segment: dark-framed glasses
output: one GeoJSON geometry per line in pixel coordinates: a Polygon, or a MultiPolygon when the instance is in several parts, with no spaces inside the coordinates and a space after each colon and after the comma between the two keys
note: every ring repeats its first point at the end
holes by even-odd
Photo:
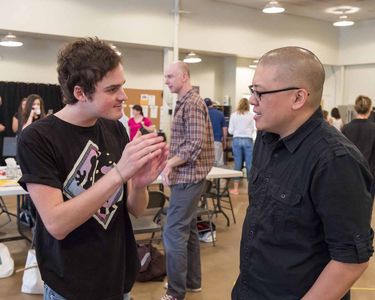
{"type": "Polygon", "coordinates": [[[302,88],[296,87],[289,87],[281,89],[267,91],[259,92],[255,90],[253,85],[250,85],[249,88],[251,96],[255,96],[254,97],[259,103],[261,100],[261,96],[266,94],[270,94],[283,92],[293,90],[297,90],[302,88]]]}

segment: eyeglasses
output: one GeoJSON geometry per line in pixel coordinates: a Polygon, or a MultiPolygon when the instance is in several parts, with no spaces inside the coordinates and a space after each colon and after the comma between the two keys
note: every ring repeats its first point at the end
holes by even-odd
{"type": "Polygon", "coordinates": [[[261,100],[261,96],[267,94],[277,93],[287,91],[301,89],[298,87],[289,87],[287,88],[274,90],[268,91],[259,92],[253,89],[253,85],[250,85],[249,88],[251,96],[255,96],[254,97],[259,103],[261,100]]]}

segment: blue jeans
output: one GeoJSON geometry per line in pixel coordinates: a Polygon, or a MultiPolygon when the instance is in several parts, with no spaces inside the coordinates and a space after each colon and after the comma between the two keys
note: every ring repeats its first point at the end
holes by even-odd
{"type": "Polygon", "coordinates": [[[205,181],[203,180],[197,183],[176,184],[170,187],[171,191],[170,202],[167,212],[167,220],[163,230],[163,236],[167,265],[168,287],[167,293],[179,300],[185,298],[186,288],[191,288],[193,289],[201,287],[201,274],[200,245],[197,227],[197,209],[200,198],[203,191],[205,181]]]}
{"type": "MultiPolygon", "coordinates": [[[[67,299],[57,293],[53,290],[46,284],[44,284],[44,295],[43,300],[65,300],[67,299]]],[[[124,295],[124,300],[130,300],[130,292],[125,294],[124,295]]]]}
{"type": "MultiPolygon", "coordinates": [[[[234,169],[239,171],[242,170],[244,161],[246,164],[246,169],[247,177],[249,177],[252,162],[253,150],[253,142],[252,138],[236,137],[233,140],[232,144],[232,148],[234,159],[235,164],[234,169]]],[[[237,181],[241,178],[236,178],[237,181]]]]}

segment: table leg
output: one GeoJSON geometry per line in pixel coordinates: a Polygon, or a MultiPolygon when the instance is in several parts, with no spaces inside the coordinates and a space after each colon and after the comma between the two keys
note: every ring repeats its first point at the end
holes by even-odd
{"type": "Polygon", "coordinates": [[[227,225],[228,227],[230,226],[230,222],[229,218],[222,208],[221,205],[220,187],[220,178],[216,178],[216,192],[217,206],[217,210],[218,212],[223,214],[227,221],[227,225]]]}
{"type": "Polygon", "coordinates": [[[31,242],[30,238],[29,238],[23,233],[21,229],[20,216],[21,206],[20,201],[21,203],[21,197],[25,197],[22,195],[17,195],[17,214],[9,213],[11,216],[16,218],[17,222],[17,229],[19,233],[19,235],[17,236],[8,237],[0,239],[0,242],[6,242],[20,240],[25,239],[30,242],[31,242]]]}

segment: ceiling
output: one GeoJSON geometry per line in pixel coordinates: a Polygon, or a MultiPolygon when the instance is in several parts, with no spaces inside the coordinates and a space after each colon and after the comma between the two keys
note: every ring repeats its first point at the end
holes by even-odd
{"type": "MultiPolygon", "coordinates": [[[[351,14],[347,14],[349,19],[353,21],[369,20],[371,19],[375,20],[375,0],[355,0],[351,1],[339,0],[279,0],[278,2],[286,9],[285,14],[308,17],[331,22],[337,21],[340,15],[325,12],[325,10],[333,7],[344,6],[351,6],[358,7],[359,11],[351,14]]],[[[265,0],[213,0],[216,1],[256,9],[261,11],[263,8],[269,1],[265,0]]]]}

